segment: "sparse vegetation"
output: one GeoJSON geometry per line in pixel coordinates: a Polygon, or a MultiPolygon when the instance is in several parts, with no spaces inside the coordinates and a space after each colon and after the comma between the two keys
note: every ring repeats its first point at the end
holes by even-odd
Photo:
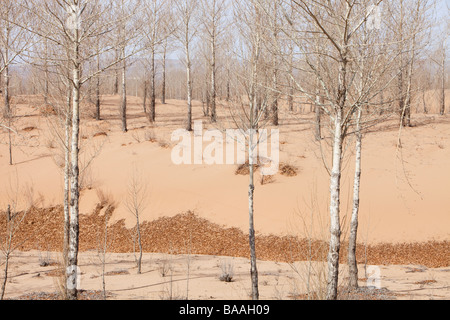
{"type": "Polygon", "coordinates": [[[223,260],[222,260],[220,265],[221,267],[221,274],[219,278],[220,281],[227,282],[231,282],[233,281],[234,271],[234,266],[232,261],[228,260],[229,261],[223,260]]]}
{"type": "Polygon", "coordinates": [[[433,268],[450,268],[448,229],[450,202],[442,190],[448,190],[449,121],[448,44],[450,7],[442,0],[295,0],[63,0],[48,0],[5,0],[0,2],[0,255],[0,299],[8,298],[9,290],[21,299],[105,299],[132,291],[133,297],[166,299],[215,298],[220,295],[207,288],[203,297],[197,293],[197,281],[214,282],[217,286],[234,290],[232,297],[298,299],[393,299],[399,294],[376,286],[383,275],[367,271],[403,264],[409,285],[433,298],[433,290],[440,290],[447,269],[435,277],[433,268]],[[53,277],[53,290],[18,296],[23,281],[40,281],[47,290],[49,277],[53,277]],[[105,286],[119,277],[141,280],[131,287],[105,286]],[[279,162],[278,173],[267,176],[267,167],[279,162]],[[12,184],[13,176],[24,180],[22,190],[12,184]],[[81,261],[92,249],[98,260],[81,261]],[[80,278],[89,274],[91,280],[79,286],[80,278]],[[175,132],[181,132],[178,147],[174,142],[175,132]],[[173,160],[177,150],[184,166],[173,160]],[[300,230],[284,231],[299,222],[300,230]],[[167,256],[143,260],[147,254],[167,256]],[[102,268],[93,276],[92,265],[102,268]]]}

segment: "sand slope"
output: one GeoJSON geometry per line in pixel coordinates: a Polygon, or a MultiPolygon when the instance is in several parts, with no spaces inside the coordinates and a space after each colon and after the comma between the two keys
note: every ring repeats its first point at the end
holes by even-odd
{"type": "MultiPolygon", "coordinates": [[[[121,133],[118,116],[118,97],[105,96],[103,100],[103,120],[98,122],[85,115],[82,121],[82,163],[87,163],[95,155],[89,168],[83,172],[83,187],[81,203],[81,213],[91,213],[102,196],[117,204],[113,220],[125,219],[129,227],[135,222],[126,207],[127,188],[134,167],[148,186],[148,202],[141,220],[152,220],[162,216],[171,216],[191,210],[200,216],[224,226],[235,226],[244,230],[248,230],[247,176],[234,175],[236,165],[176,165],[172,163],[170,134],[175,130],[184,126],[185,102],[172,100],[166,105],[157,105],[157,123],[151,127],[143,113],[139,98],[129,97],[129,133],[121,133]]],[[[450,118],[433,115],[413,115],[413,127],[401,131],[402,149],[396,149],[399,133],[396,121],[392,120],[373,128],[365,136],[363,144],[363,166],[359,241],[372,243],[385,242],[415,242],[450,239],[450,198],[448,192],[450,173],[448,167],[450,156],[450,118]]],[[[319,146],[313,139],[311,128],[312,115],[296,114],[292,116],[282,111],[280,132],[281,160],[298,168],[298,175],[294,177],[276,175],[273,182],[262,186],[257,182],[255,197],[255,224],[258,233],[309,235],[323,239],[327,234],[328,176],[323,164],[319,146]]],[[[21,135],[14,138],[14,166],[8,166],[7,136],[3,130],[0,136],[0,204],[3,209],[15,194],[20,194],[20,202],[24,206],[32,202],[41,206],[62,204],[62,153],[57,133],[62,134],[55,116],[43,116],[36,101],[29,103],[22,101],[14,126],[21,135]]],[[[342,215],[344,224],[349,220],[353,169],[352,143],[347,147],[342,184],[342,215]]],[[[214,128],[202,115],[201,106],[197,104],[194,108],[194,119],[204,119],[204,128],[214,128]]],[[[227,111],[221,106],[219,114],[222,120],[219,128],[228,128],[231,123],[225,117],[227,111]]],[[[325,162],[329,162],[329,152],[325,152],[325,162]]],[[[327,139],[321,144],[326,151],[327,139]]]]}

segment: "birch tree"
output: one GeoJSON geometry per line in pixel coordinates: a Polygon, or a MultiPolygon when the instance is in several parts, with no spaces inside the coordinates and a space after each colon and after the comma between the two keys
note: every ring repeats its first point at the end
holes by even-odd
{"type": "MultiPolygon", "coordinates": [[[[155,59],[159,49],[163,47],[163,58],[165,61],[169,35],[170,37],[174,30],[174,24],[172,21],[169,7],[171,3],[166,1],[154,0],[146,0],[143,5],[144,17],[144,21],[146,21],[146,28],[144,28],[144,37],[147,49],[150,56],[149,62],[150,66],[150,111],[149,120],[152,122],[156,121],[156,66],[155,59]]],[[[163,88],[164,104],[165,102],[165,72],[163,75],[163,88]]]]}
{"type": "Polygon", "coordinates": [[[400,118],[400,122],[403,127],[407,127],[411,126],[411,106],[412,96],[415,90],[413,80],[416,65],[418,58],[429,43],[431,27],[430,9],[434,6],[434,0],[401,0],[397,1],[385,1],[387,9],[384,18],[391,22],[386,28],[395,38],[398,48],[399,55],[397,59],[397,88],[396,99],[398,103],[397,111],[400,118]]]}
{"type": "Polygon", "coordinates": [[[140,220],[141,216],[147,205],[147,196],[148,198],[147,186],[144,182],[142,178],[142,174],[134,168],[132,173],[130,179],[128,187],[128,195],[126,203],[127,208],[134,217],[136,222],[135,226],[136,230],[136,237],[138,242],[139,250],[139,256],[137,260],[138,274],[142,274],[141,273],[143,250],[141,233],[140,224],[140,220]]]}
{"type": "Polygon", "coordinates": [[[445,114],[445,104],[446,76],[447,78],[446,71],[446,55],[448,36],[448,25],[446,29],[442,35],[442,39],[440,40],[439,47],[437,54],[437,58],[432,58],[433,62],[438,66],[439,70],[439,113],[441,116],[445,114]]]}
{"type": "Polygon", "coordinates": [[[192,131],[192,96],[193,92],[192,83],[192,64],[191,57],[192,45],[198,31],[198,13],[197,8],[198,4],[198,0],[183,0],[179,1],[175,1],[175,11],[179,16],[180,22],[177,31],[175,35],[182,46],[184,53],[184,58],[183,62],[185,67],[186,73],[187,114],[186,129],[188,131],[192,131]]]}
{"type": "Polygon", "coordinates": [[[209,66],[210,81],[209,83],[210,87],[207,91],[208,110],[211,110],[210,117],[212,123],[217,122],[216,99],[217,101],[217,51],[221,43],[221,38],[225,30],[224,21],[225,15],[227,8],[227,0],[201,0],[201,3],[203,15],[203,27],[209,47],[209,59],[207,59],[209,66]]]}
{"type": "Polygon", "coordinates": [[[23,242],[18,243],[16,239],[16,235],[19,231],[20,226],[23,222],[28,214],[30,209],[28,207],[26,210],[20,211],[17,208],[17,203],[15,198],[12,204],[8,204],[4,215],[4,217],[2,213],[1,217],[5,222],[6,230],[5,234],[2,234],[0,248],[0,250],[3,255],[5,260],[3,267],[3,279],[0,290],[0,300],[3,300],[6,291],[6,287],[8,280],[9,265],[13,252],[18,249],[23,242]]]}
{"type": "Polygon", "coordinates": [[[12,154],[12,135],[16,134],[13,128],[14,116],[11,104],[10,80],[11,76],[10,71],[10,67],[14,64],[24,60],[25,52],[34,44],[34,39],[24,30],[16,25],[19,21],[29,25],[31,21],[22,6],[22,1],[16,1],[6,0],[0,2],[0,73],[2,78],[0,90],[3,94],[4,107],[3,112],[3,121],[0,121],[0,126],[8,131],[9,151],[9,164],[13,165],[12,154]]]}
{"type": "MultiPolygon", "coordinates": [[[[363,4],[356,1],[339,1],[331,3],[324,1],[293,0],[285,2],[285,8],[293,8],[299,18],[295,20],[289,19],[289,15],[285,15],[289,21],[289,27],[284,30],[285,35],[295,42],[298,49],[296,69],[304,79],[298,81],[292,76],[296,89],[309,100],[319,104],[323,113],[329,118],[331,146],[330,187],[330,237],[328,258],[327,299],[337,299],[341,234],[340,213],[342,163],[344,151],[343,146],[347,137],[353,133],[355,114],[357,138],[360,142],[361,110],[373,102],[379,93],[392,83],[393,79],[386,79],[386,75],[392,68],[396,55],[390,40],[375,32],[363,43],[364,27],[368,17],[381,1],[373,1],[363,4]],[[316,89],[315,81],[320,85],[320,94],[316,89]],[[373,51],[366,51],[370,43],[373,51]],[[321,99],[316,99],[319,94],[321,99]]],[[[357,167],[355,174],[355,206],[359,207],[358,193],[360,172],[357,167]]],[[[353,227],[357,227],[356,221],[357,216],[355,211],[353,227]]],[[[361,154],[357,152],[356,160],[359,164],[361,154]]],[[[356,150],[362,151],[359,143],[356,150]]]]}
{"type": "Polygon", "coordinates": [[[268,70],[261,70],[264,66],[262,59],[265,37],[264,23],[265,19],[264,12],[259,6],[257,0],[253,0],[243,3],[234,3],[234,12],[236,21],[240,21],[236,25],[239,36],[239,41],[236,49],[237,61],[239,61],[235,83],[235,95],[231,96],[229,103],[234,123],[245,137],[245,141],[238,141],[238,143],[244,144],[248,154],[249,179],[248,188],[248,198],[250,265],[250,273],[252,289],[252,300],[259,300],[259,291],[255,229],[254,218],[255,212],[254,205],[255,183],[255,166],[257,162],[256,150],[260,142],[267,137],[263,135],[261,130],[267,125],[269,119],[263,117],[269,105],[269,95],[270,89],[263,86],[259,77],[268,70]]]}
{"type": "Polygon", "coordinates": [[[27,10],[41,23],[31,28],[20,26],[47,41],[53,46],[59,48],[60,56],[56,57],[60,64],[67,67],[67,73],[60,74],[67,79],[68,104],[71,108],[69,115],[66,119],[66,148],[71,151],[66,153],[66,169],[69,173],[65,180],[65,186],[70,185],[68,195],[64,200],[68,209],[68,228],[67,251],[66,280],[67,297],[72,300],[77,299],[78,256],[79,236],[80,163],[79,159],[80,143],[80,104],[82,87],[91,79],[100,73],[115,65],[136,52],[130,51],[124,56],[104,66],[99,70],[89,72],[82,74],[83,66],[98,54],[105,54],[113,50],[113,46],[106,46],[101,52],[93,53],[88,48],[91,44],[91,39],[101,35],[106,35],[116,28],[119,23],[115,21],[110,21],[103,24],[95,24],[97,20],[111,10],[110,4],[99,1],[75,0],[46,2],[45,5],[30,0],[25,2],[27,10]]]}

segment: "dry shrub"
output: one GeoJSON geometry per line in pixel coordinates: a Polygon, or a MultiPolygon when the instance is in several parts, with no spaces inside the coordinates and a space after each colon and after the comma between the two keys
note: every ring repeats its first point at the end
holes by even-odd
{"type": "Polygon", "coordinates": [[[11,103],[15,105],[20,104],[25,104],[29,101],[27,101],[27,97],[19,96],[12,96],[11,99],[11,103]]]}
{"type": "Polygon", "coordinates": [[[128,270],[116,270],[114,271],[110,271],[105,273],[105,276],[111,276],[122,275],[126,275],[130,274],[128,270]]]}
{"type": "Polygon", "coordinates": [[[114,199],[111,193],[109,192],[104,191],[103,189],[97,188],[96,190],[96,194],[100,202],[97,206],[102,208],[105,207],[109,205],[113,205],[115,204],[114,199]]]}
{"type": "Polygon", "coordinates": [[[275,180],[273,176],[269,175],[262,175],[260,181],[261,185],[270,184],[268,183],[273,183],[275,180]]]}
{"type": "Polygon", "coordinates": [[[36,127],[32,126],[28,127],[21,129],[26,132],[30,132],[37,129],[36,127]]]}
{"type": "Polygon", "coordinates": [[[279,173],[282,175],[289,177],[292,177],[297,176],[298,172],[298,168],[294,167],[295,166],[285,163],[280,163],[279,169],[279,173]]]}
{"type": "Polygon", "coordinates": [[[96,137],[103,136],[107,136],[109,135],[105,132],[98,132],[93,135],[94,139],[96,137]]]}
{"type": "Polygon", "coordinates": [[[45,105],[45,106],[40,107],[40,114],[44,116],[45,116],[57,115],[56,109],[49,105],[45,105]]]}
{"type": "Polygon", "coordinates": [[[222,272],[220,277],[219,278],[220,281],[228,282],[232,282],[233,281],[234,271],[234,266],[233,261],[228,261],[222,260],[220,265],[221,269],[222,272]]]}
{"type": "Polygon", "coordinates": [[[58,260],[56,268],[46,273],[46,276],[53,277],[54,285],[57,291],[57,295],[56,299],[67,300],[67,293],[66,288],[67,280],[65,270],[66,260],[63,253],[61,253],[58,260]]]}
{"type": "Polygon", "coordinates": [[[146,131],[145,134],[145,140],[150,142],[153,143],[157,141],[157,139],[155,133],[152,131],[146,131]]]}
{"type": "Polygon", "coordinates": [[[160,141],[159,144],[160,147],[164,149],[166,149],[170,148],[170,144],[164,141],[160,141]]]}
{"type": "Polygon", "coordinates": [[[54,138],[50,139],[47,139],[45,142],[47,148],[51,149],[55,149],[57,146],[57,145],[54,138]]]}
{"type": "MultiPolygon", "coordinates": [[[[244,164],[240,164],[235,171],[235,175],[249,175],[250,171],[249,165],[249,161],[247,160],[244,164]]],[[[257,164],[253,164],[253,167],[255,171],[260,168],[260,163],[255,163],[257,164]]]]}

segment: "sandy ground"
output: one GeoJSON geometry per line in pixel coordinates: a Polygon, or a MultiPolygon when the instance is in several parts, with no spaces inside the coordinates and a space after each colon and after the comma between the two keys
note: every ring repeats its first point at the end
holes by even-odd
{"type": "MultiPolygon", "coordinates": [[[[177,299],[228,300],[243,300],[250,299],[251,287],[249,272],[249,263],[247,259],[216,256],[152,254],[144,254],[142,272],[138,275],[134,254],[107,254],[105,268],[105,286],[108,299],[177,299]],[[232,267],[232,282],[220,281],[223,270],[232,267]]],[[[374,287],[359,295],[341,292],[341,299],[428,299],[450,299],[450,268],[429,269],[421,266],[407,265],[396,266],[382,266],[375,270],[373,266],[368,266],[368,279],[360,279],[360,287],[374,287]]],[[[6,299],[16,299],[37,297],[37,293],[58,293],[58,284],[57,267],[54,263],[60,260],[60,253],[32,251],[25,253],[19,252],[14,255],[10,278],[7,285],[6,299]],[[49,266],[41,266],[43,261],[50,262],[49,266]]],[[[260,299],[305,299],[306,287],[309,266],[307,262],[297,262],[293,264],[263,261],[258,261],[260,290],[260,299]]],[[[96,252],[91,251],[80,254],[80,266],[81,276],[79,284],[82,290],[95,291],[101,296],[103,274],[101,261],[104,257],[96,252]]],[[[310,282],[311,291],[324,292],[323,280],[319,286],[321,276],[326,268],[324,264],[315,263],[312,268],[313,271],[310,282]]],[[[346,265],[341,265],[341,283],[345,282],[346,265]]],[[[359,265],[360,273],[364,276],[364,265],[359,265]]]]}
{"type": "MultiPolygon", "coordinates": [[[[103,120],[99,122],[86,117],[82,122],[82,184],[81,213],[91,213],[99,201],[100,194],[116,203],[115,220],[126,219],[128,227],[135,222],[125,204],[129,198],[127,190],[135,167],[148,189],[148,201],[140,219],[153,220],[162,216],[172,216],[190,210],[211,221],[222,225],[248,229],[247,202],[248,176],[235,175],[236,165],[175,165],[171,160],[172,147],[179,141],[170,142],[172,131],[184,127],[185,104],[180,100],[157,106],[157,123],[151,127],[142,112],[139,99],[130,97],[129,116],[129,133],[121,133],[117,112],[118,97],[105,97],[103,103],[103,120]],[[90,162],[90,166],[84,171],[83,166],[90,162]]],[[[415,127],[402,130],[401,135],[403,149],[396,149],[399,133],[396,121],[391,121],[371,129],[364,139],[359,238],[360,242],[417,242],[433,240],[448,240],[450,235],[450,198],[448,194],[450,147],[450,118],[433,115],[412,115],[415,127]]],[[[328,175],[323,164],[319,147],[312,137],[311,126],[312,115],[296,114],[292,115],[282,112],[280,132],[281,160],[298,168],[298,176],[288,177],[277,174],[271,183],[263,185],[257,183],[255,194],[255,224],[257,232],[265,234],[307,234],[312,232],[304,228],[313,222],[314,235],[320,237],[328,222],[328,175]]],[[[25,115],[14,124],[20,134],[13,148],[14,166],[9,166],[7,144],[0,145],[0,193],[0,204],[3,208],[17,192],[22,202],[48,206],[62,203],[62,175],[63,157],[58,135],[63,133],[55,117],[41,116],[38,108],[22,107],[19,113],[25,115]]],[[[342,182],[342,217],[344,225],[348,224],[352,189],[353,163],[352,142],[346,152],[342,182]]],[[[204,119],[203,126],[213,128],[202,116],[201,106],[194,107],[194,119],[204,119]]],[[[221,107],[221,128],[228,128],[232,125],[224,116],[228,111],[221,107]]],[[[0,138],[6,144],[7,136],[3,132],[0,138]]],[[[325,162],[329,163],[329,153],[324,152],[325,162]]],[[[326,139],[321,146],[326,149],[326,139]]]]}
{"type": "MultiPolygon", "coordinates": [[[[124,219],[128,228],[134,224],[134,218],[126,207],[130,178],[135,167],[148,188],[147,202],[140,221],[150,221],[165,216],[173,216],[191,210],[201,217],[225,227],[236,227],[246,232],[248,228],[247,176],[235,175],[236,165],[175,165],[171,160],[172,147],[177,144],[170,139],[172,131],[184,127],[185,102],[170,100],[167,105],[157,105],[157,123],[151,126],[141,110],[140,99],[129,97],[129,131],[122,134],[118,117],[118,97],[106,96],[103,100],[103,121],[95,121],[84,112],[81,135],[82,145],[82,183],[81,212],[88,215],[103,198],[115,203],[113,221],[124,219]]],[[[437,241],[450,240],[450,200],[448,196],[450,147],[450,117],[444,116],[414,114],[412,120],[414,126],[399,133],[397,122],[393,120],[374,127],[366,133],[363,143],[363,166],[359,234],[358,242],[368,244],[437,241]],[[396,147],[401,135],[402,149],[396,147]]],[[[280,131],[281,161],[298,168],[298,176],[290,177],[277,174],[270,183],[263,185],[257,182],[255,194],[255,225],[258,234],[310,236],[326,240],[328,219],[328,175],[323,163],[330,163],[327,139],[322,140],[323,157],[311,131],[313,115],[300,112],[292,114],[282,111],[280,131]]],[[[62,176],[63,154],[60,142],[63,132],[57,117],[43,115],[36,98],[30,103],[22,97],[14,127],[20,135],[14,135],[13,156],[14,166],[8,164],[7,134],[1,131],[0,138],[0,206],[4,209],[15,197],[20,207],[32,205],[45,207],[62,204],[63,181],[62,176]]],[[[107,289],[113,299],[168,298],[168,287],[172,287],[172,297],[186,297],[187,260],[185,256],[146,254],[143,275],[136,275],[133,256],[129,254],[110,254],[108,258],[107,271],[120,271],[124,274],[106,276],[107,289]],[[160,270],[169,260],[173,267],[172,281],[162,276],[160,270]]],[[[223,299],[247,299],[250,291],[247,260],[239,258],[191,256],[188,298],[223,299]],[[235,273],[234,282],[226,283],[219,281],[222,261],[232,259],[235,273]]],[[[393,292],[396,298],[449,298],[449,268],[423,270],[420,266],[399,266],[381,266],[381,286],[393,292]]],[[[17,252],[11,268],[13,277],[8,285],[8,297],[17,297],[27,292],[42,291],[53,292],[56,287],[54,278],[46,275],[53,267],[39,267],[38,252],[24,253],[17,252]],[[30,273],[29,262],[35,266],[30,273]]],[[[291,298],[306,291],[298,287],[305,281],[286,263],[260,262],[261,297],[266,299],[291,298]]],[[[351,140],[346,150],[342,183],[342,218],[345,234],[349,219],[353,171],[353,144],[351,140]]],[[[82,253],[82,289],[101,290],[101,271],[97,253],[82,253]]],[[[231,128],[232,124],[226,117],[227,111],[222,105],[219,111],[220,129],[231,128]]],[[[201,105],[194,106],[194,119],[203,120],[203,129],[214,128],[202,115],[201,105]]]]}

